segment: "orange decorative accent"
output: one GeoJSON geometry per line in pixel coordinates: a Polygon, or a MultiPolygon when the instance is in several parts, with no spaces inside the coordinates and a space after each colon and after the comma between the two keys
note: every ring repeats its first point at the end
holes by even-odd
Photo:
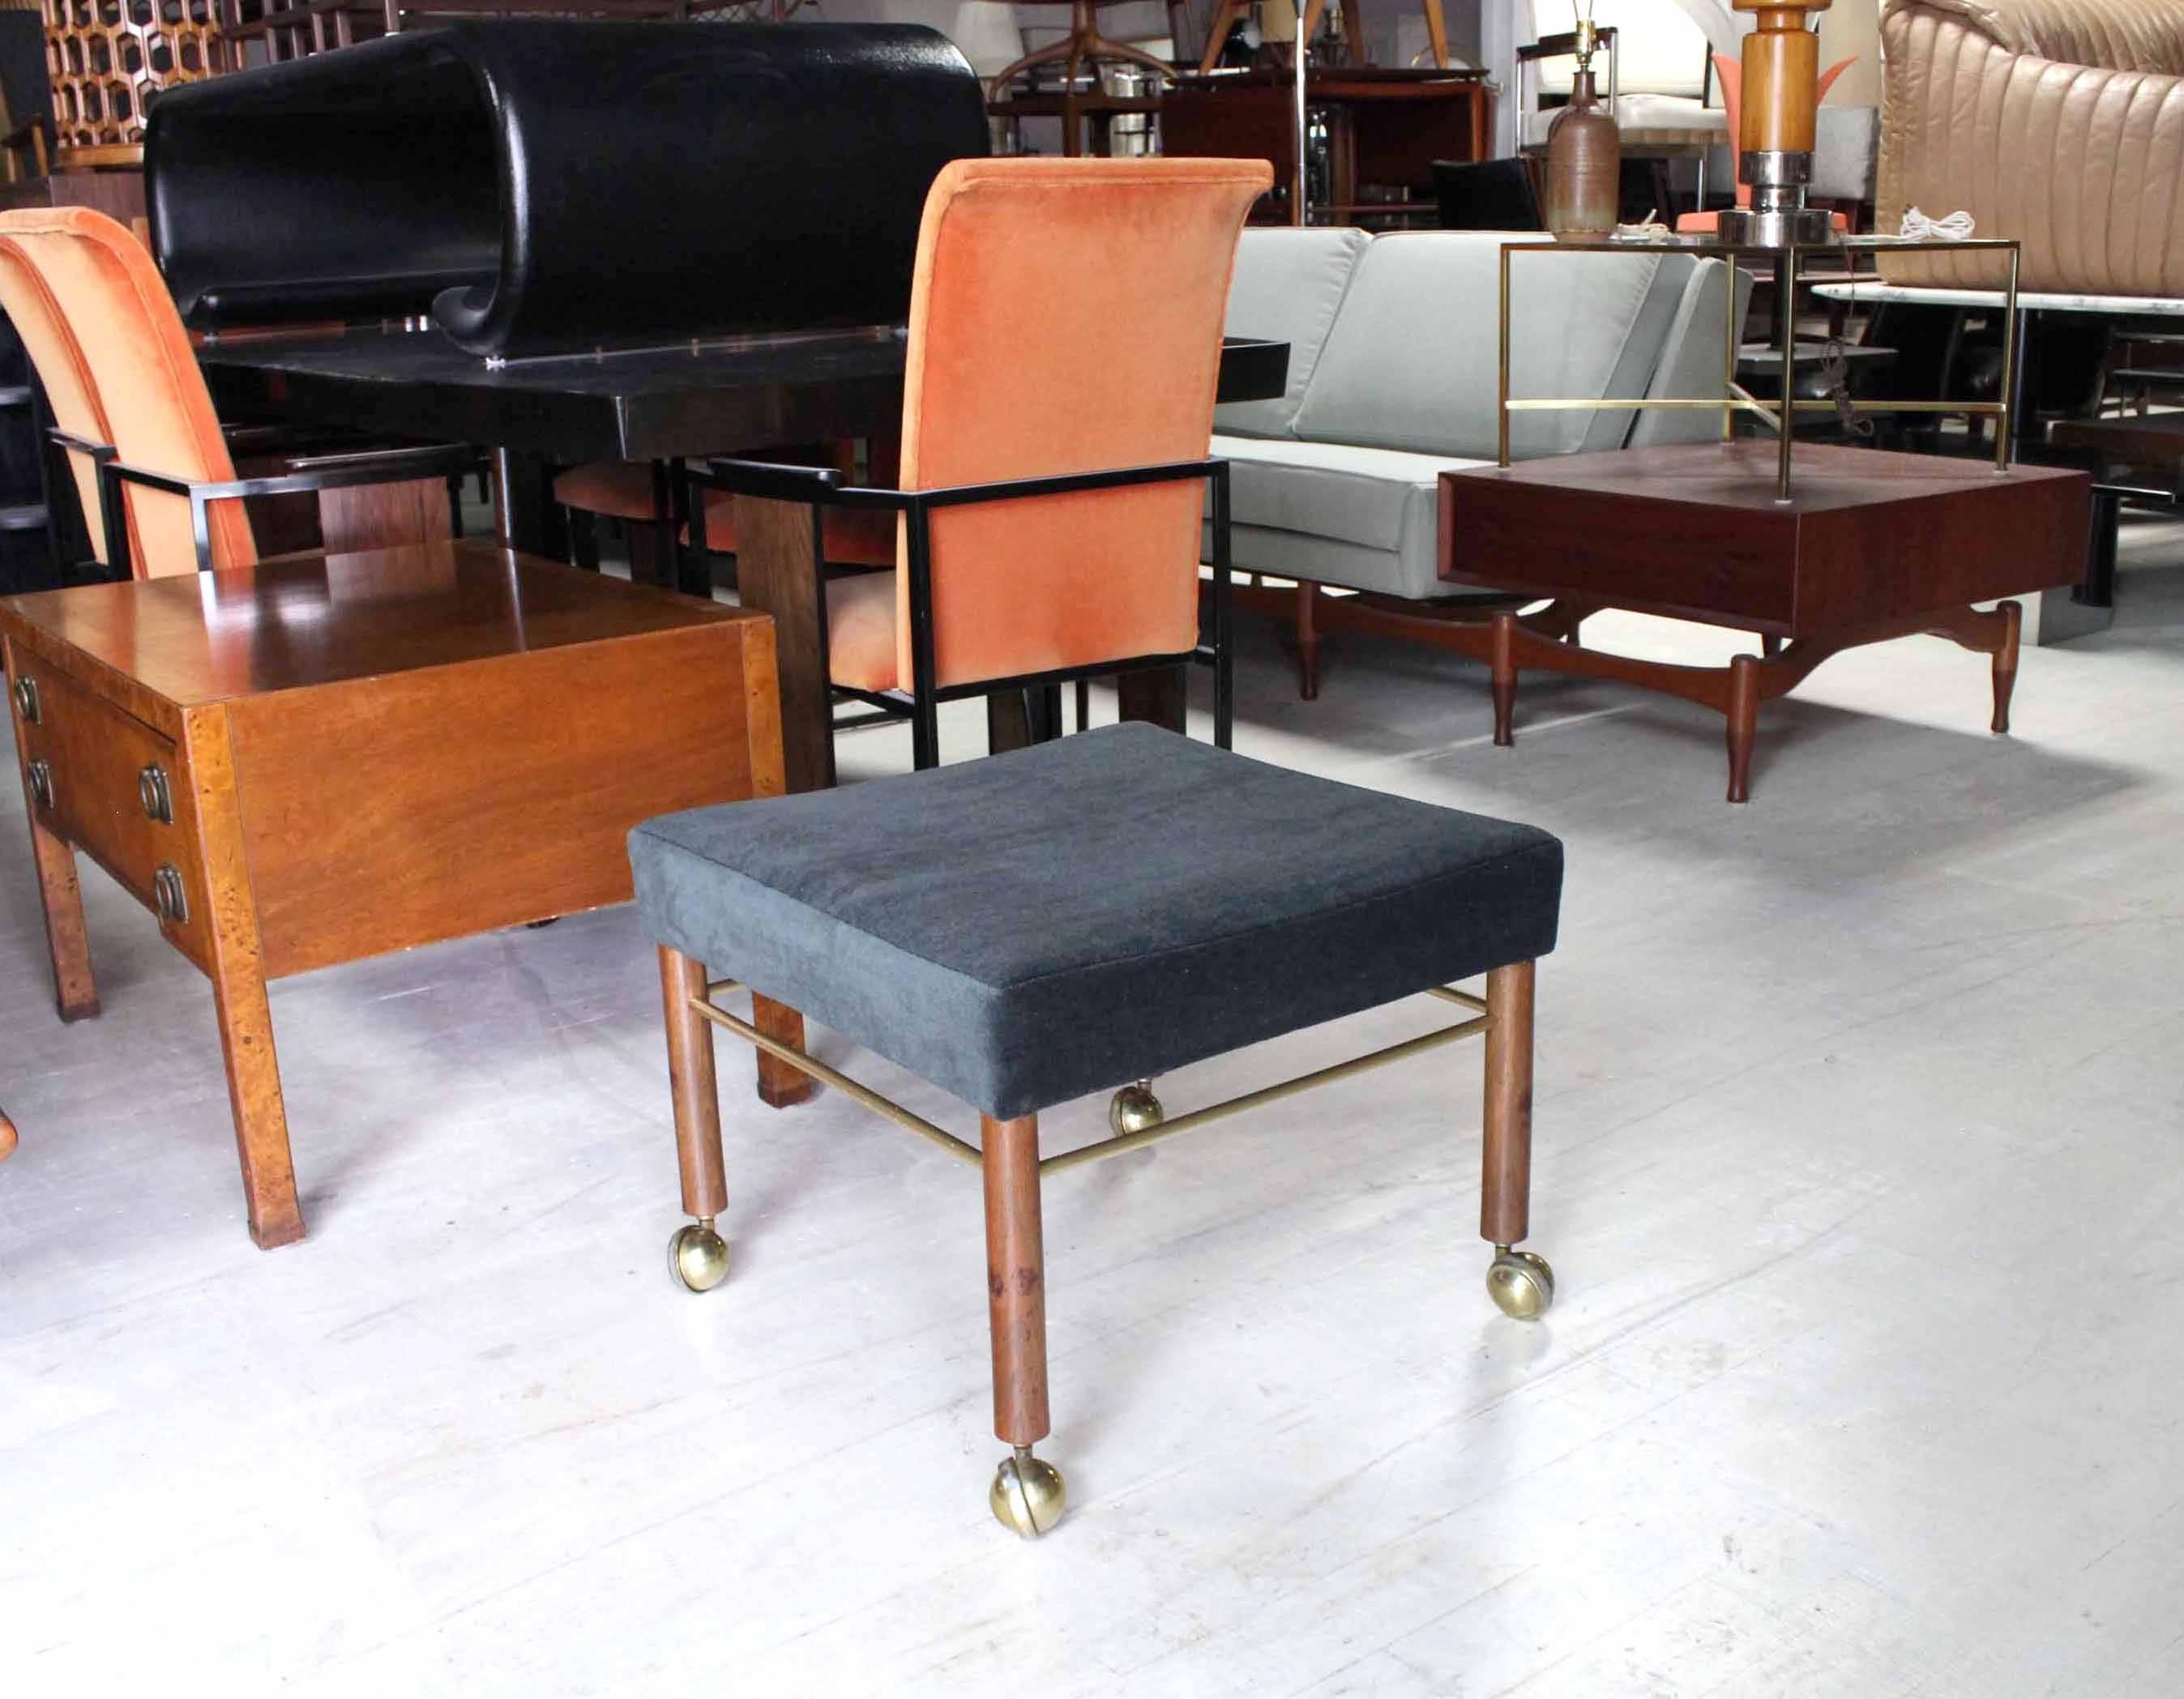
{"type": "Polygon", "coordinates": [[[42,0],[47,62],[62,163],[98,164],[78,150],[134,147],[142,143],[148,110],[161,90],[232,69],[220,27],[218,0],[42,0]]]}
{"type": "MultiPolygon", "coordinates": [[[[84,435],[112,445],[125,465],[192,482],[228,481],[236,476],[216,415],[175,305],[148,253],[124,226],[84,207],[0,212],[0,302],[14,315],[19,298],[52,320],[36,341],[24,339],[51,394],[70,390],[91,409],[84,435]]],[[[182,497],[132,485],[125,500],[133,573],[140,578],[196,571],[188,501],[182,497]]],[[[207,518],[214,567],[220,569],[254,565],[258,557],[248,521],[239,500],[211,504],[207,518]]],[[[86,504],[86,520],[96,528],[100,505],[86,504]]],[[[56,421],[67,425],[56,398],[56,421]]]]}
{"type": "MultiPolygon", "coordinates": [[[[911,298],[901,466],[903,488],[933,488],[1204,458],[1208,450],[1226,300],[1243,218],[1273,175],[1265,161],[1179,159],[1117,160],[1048,159],[961,159],[941,171],[926,201],[911,298]]],[[[1190,649],[1196,643],[1202,487],[1191,482],[939,510],[932,515],[933,626],[939,686],[1190,649]]],[[[911,677],[907,573],[897,574],[895,682],[911,677]]]]}

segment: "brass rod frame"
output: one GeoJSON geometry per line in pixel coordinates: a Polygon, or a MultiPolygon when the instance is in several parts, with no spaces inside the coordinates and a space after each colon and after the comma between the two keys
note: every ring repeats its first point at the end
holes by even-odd
{"type": "MultiPolygon", "coordinates": [[[[1728,406],[1739,410],[1774,415],[1781,404],[1754,398],[1739,385],[1736,396],[1726,400],[1716,398],[1659,398],[1642,400],[1608,398],[1515,398],[1507,403],[1508,410],[1650,409],[1717,409],[1728,406]]],[[[1861,412],[1942,412],[1991,416],[2008,412],[2007,404],[2000,402],[1913,399],[1868,401],[1861,398],[1856,404],[1861,412]]],[[[1827,398],[1803,398],[1792,400],[1797,411],[1832,411],[1836,404],[1827,398]]]]}
{"type": "Polygon", "coordinates": [[[1151,1127],[1040,1160],[1039,1173],[1059,1172],[1133,1150],[1221,1118],[1396,1061],[1430,1049],[1485,1032],[1494,1024],[1490,1016],[1480,1016],[1196,1110],[1166,1119],[1151,1127]]]}
{"type": "Polygon", "coordinates": [[[948,1154],[974,1166],[983,1166],[979,1149],[801,1050],[760,1031],[757,1027],[718,1008],[710,1001],[710,993],[723,989],[735,989],[733,981],[708,985],[709,998],[691,998],[690,1007],[703,1018],[734,1033],[800,1071],[844,1093],[857,1102],[934,1144],[948,1154]]]}
{"type": "MultiPolygon", "coordinates": [[[[1156,1126],[1041,1159],[1038,1166],[1042,1176],[1131,1151],[1209,1122],[1490,1030],[1495,1023],[1484,998],[1449,987],[1429,987],[1424,994],[1478,1011],[1474,1017],[1165,1120],[1156,1126]]],[[[710,981],[705,997],[691,997],[688,1006],[703,1018],[827,1085],[972,1166],[983,1167],[982,1151],[973,1145],[796,1047],[776,1039],[711,1002],[712,994],[743,989],[737,981],[710,981]]]]}
{"type": "Polygon", "coordinates": [[[1784,428],[1781,415],[1776,409],[1758,400],[1741,385],[1730,380],[1728,391],[1741,409],[1755,415],[1763,420],[1771,429],[1780,433],[1784,428]]]}
{"type": "MultiPolygon", "coordinates": [[[[1780,320],[1780,370],[1779,389],[1783,401],[1795,402],[1796,309],[1798,279],[1798,251],[1793,245],[1783,251],[1776,276],[1777,309],[1780,320]]],[[[1779,448],[1776,502],[1786,504],[1791,500],[1791,459],[1794,439],[1794,408],[1784,411],[1784,422],[1776,433],[1779,448]]]]}
{"type": "Polygon", "coordinates": [[[1732,441],[1735,415],[1740,411],[1759,415],[1777,434],[1777,501],[1791,501],[1793,432],[1786,422],[1796,412],[1835,410],[1834,398],[1795,398],[1795,300],[1799,284],[1868,281],[1871,275],[1856,271],[1856,255],[1895,252],[2007,252],[2008,276],[2003,304],[2004,327],[2001,399],[1995,402],[1864,399],[1855,404],[1861,413],[1949,413],[1997,418],[1996,471],[2008,469],[2014,421],[2010,397],[2016,374],[2020,245],[2015,238],[1903,238],[1845,237],[1821,244],[1797,244],[1775,250],[1698,239],[1639,243],[1595,240],[1505,243],[1500,248],[1497,465],[1510,467],[1510,415],[1516,411],[1706,409],[1720,412],[1724,442],[1732,441]],[[1512,332],[1510,292],[1511,257],[1517,253],[1681,253],[1725,260],[1729,270],[1725,292],[1724,393],[1718,398],[1512,398],[1509,393],[1512,332]],[[1781,305],[1780,368],[1783,399],[1771,407],[1751,396],[1734,378],[1741,348],[1736,335],[1736,292],[1740,259],[1764,257],[1774,261],[1781,305]],[[1800,259],[1832,253],[1849,259],[1846,271],[1814,274],[1801,269],[1800,259]]]}

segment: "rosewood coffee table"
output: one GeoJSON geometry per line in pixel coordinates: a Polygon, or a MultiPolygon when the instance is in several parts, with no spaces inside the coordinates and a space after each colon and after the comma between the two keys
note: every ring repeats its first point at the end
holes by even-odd
{"type": "Polygon", "coordinates": [[[60,1016],[66,1022],[98,1014],[73,852],[84,849],[157,917],[163,937],[211,979],[254,1239],[269,1249],[304,1234],[265,983],[287,974],[629,900],[628,830],[657,814],[783,789],[771,621],[478,543],[453,543],[260,565],[254,569],[70,588],[0,599],[0,627],[60,1016]]]}
{"type": "Polygon", "coordinates": [[[1821,444],[1799,446],[1792,498],[1776,500],[1776,444],[1750,439],[1589,454],[1443,473],[1440,482],[1440,577],[1452,582],[1552,598],[1556,617],[1496,616],[1490,643],[1496,744],[1509,744],[1518,671],[1527,666],[1632,683],[1710,706],[1728,718],[1729,801],[1746,801],[1759,703],[1791,690],[1819,663],[1845,649],[1925,632],[1993,656],[1993,732],[2005,733],[2017,665],[2020,608],[2012,601],[1983,612],[1975,604],[2077,582],[2084,570],[2090,480],[2086,472],[1821,444]],[[1583,649],[1576,623],[1607,607],[1757,632],[1763,654],[1739,655],[1719,669],[1674,665],[1583,649]],[[1561,623],[1572,632],[1565,640],[1539,628],[1561,623]]]}

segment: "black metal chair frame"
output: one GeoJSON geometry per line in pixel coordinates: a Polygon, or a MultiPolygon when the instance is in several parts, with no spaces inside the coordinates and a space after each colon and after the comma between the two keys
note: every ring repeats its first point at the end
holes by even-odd
{"type": "Polygon", "coordinates": [[[88,442],[54,427],[47,433],[60,448],[90,456],[98,471],[109,567],[119,571],[131,569],[122,485],[131,482],[189,500],[197,567],[201,572],[213,569],[207,508],[214,501],[365,486],[437,476],[457,479],[482,464],[479,451],[467,446],[432,444],[296,459],[285,473],[220,481],[191,482],[124,464],[112,446],[88,442]]]}
{"type": "MultiPolygon", "coordinates": [[[[937,713],[942,702],[1198,663],[1212,668],[1214,685],[1214,744],[1225,749],[1232,746],[1234,716],[1233,652],[1231,640],[1229,468],[1225,459],[1209,459],[911,491],[850,484],[841,471],[727,459],[711,460],[688,471],[690,484],[808,507],[815,559],[823,559],[823,510],[828,506],[889,510],[905,515],[912,674],[911,691],[872,692],[835,684],[833,690],[912,723],[913,766],[921,770],[939,765],[937,713]],[[1193,649],[1173,654],[1117,658],[1078,666],[939,687],[934,650],[930,517],[937,509],[1204,478],[1210,487],[1212,538],[1211,618],[1193,649]]],[[[693,547],[704,549],[702,499],[690,503],[693,547]]],[[[827,622],[822,604],[818,621],[823,661],[827,622]]]]}

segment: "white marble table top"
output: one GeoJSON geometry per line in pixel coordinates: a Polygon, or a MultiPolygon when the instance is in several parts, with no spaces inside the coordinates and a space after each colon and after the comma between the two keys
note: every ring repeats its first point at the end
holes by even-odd
{"type": "MultiPolygon", "coordinates": [[[[1824,298],[1862,303],[1896,303],[1971,307],[2001,307],[2004,302],[2003,291],[1961,287],[1910,286],[1863,278],[1855,281],[1815,283],[1813,292],[1824,298]]],[[[2184,317],[2184,298],[2020,291],[2019,304],[2025,310],[2184,317]]]]}

